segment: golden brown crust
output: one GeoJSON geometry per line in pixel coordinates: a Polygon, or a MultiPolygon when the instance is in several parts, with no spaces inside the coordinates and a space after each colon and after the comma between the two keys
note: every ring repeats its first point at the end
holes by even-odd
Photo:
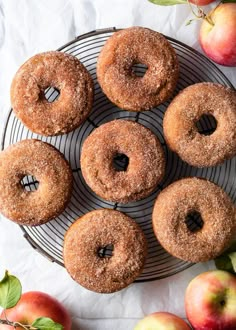
{"type": "Polygon", "coordinates": [[[174,49],[165,37],[159,33],[143,27],[131,27],[115,33],[110,37],[102,49],[98,58],[97,67],[97,77],[102,89],[109,99],[120,108],[131,111],[139,111],[148,110],[167,100],[172,94],[176,86],[179,72],[179,67],[177,57],[174,49]],[[145,64],[148,68],[143,77],[137,77],[132,70],[132,66],[138,63],[145,64]]]}
{"type": "Polygon", "coordinates": [[[65,236],[63,253],[65,266],[73,279],[86,288],[93,291],[103,293],[111,293],[123,289],[134,281],[140,274],[143,268],[147,252],[147,245],[145,237],[139,226],[128,216],[120,212],[107,209],[97,210],[87,213],[72,224],[65,236]],[[99,258],[98,250],[108,245],[113,245],[112,257],[99,258]]]}
{"type": "Polygon", "coordinates": [[[156,136],[147,128],[135,122],[124,120],[113,120],[95,129],[85,141],[82,147],[81,158],[81,165],[82,173],[86,182],[95,193],[105,199],[116,202],[125,203],[141,199],[149,195],[155,188],[164,176],[165,166],[165,157],[160,143],[156,136]],[[116,171],[113,164],[113,159],[116,154],[125,154],[129,159],[129,164],[126,171],[116,171]]]}
{"type": "Polygon", "coordinates": [[[236,233],[236,218],[235,207],[225,192],[217,185],[206,180],[198,178],[186,178],[173,183],[163,190],[158,196],[153,209],[153,228],[156,236],[161,245],[172,255],[183,260],[193,262],[201,262],[213,259],[222,253],[230,244],[235,237],[236,233]],[[190,231],[185,223],[187,214],[192,211],[196,211],[200,213],[204,223],[202,228],[195,232],[190,231]]]}
{"type": "Polygon", "coordinates": [[[186,88],[176,96],[169,106],[164,116],[163,127],[164,134],[166,141],[170,148],[174,151],[185,161],[191,165],[199,167],[214,166],[224,161],[233,157],[236,153],[236,92],[224,86],[213,83],[198,83],[186,88]],[[215,117],[217,124],[216,130],[210,135],[205,136],[199,133],[195,124],[203,114],[209,114],[215,117]]]}
{"type": "Polygon", "coordinates": [[[33,140],[24,140],[10,146],[5,150],[0,153],[0,209],[1,213],[18,224],[34,226],[45,223],[60,214],[65,208],[71,197],[73,177],[72,172],[68,163],[60,152],[52,146],[42,141],[31,139],[33,140]],[[27,175],[32,175],[40,182],[37,190],[32,192],[26,191],[20,182],[27,175]]]}
{"type": "Polygon", "coordinates": [[[47,136],[56,135],[67,133],[78,127],[87,117],[92,109],[93,95],[93,82],[89,73],[80,61],[76,57],[57,51],[50,51],[33,56],[20,67],[15,76],[12,82],[11,89],[11,101],[13,109],[17,117],[33,132],[47,136]],[[48,102],[44,96],[44,90],[50,86],[57,88],[60,92],[59,98],[52,102],[48,102]]]}

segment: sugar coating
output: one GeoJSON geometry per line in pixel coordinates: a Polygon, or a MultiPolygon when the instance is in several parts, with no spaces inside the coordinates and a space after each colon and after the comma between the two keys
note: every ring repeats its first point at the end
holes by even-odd
{"type": "Polygon", "coordinates": [[[65,235],[63,252],[65,267],[73,279],[86,288],[93,291],[103,293],[111,293],[122,289],[129,285],[139,276],[143,269],[147,251],[147,245],[145,237],[141,229],[131,218],[120,212],[112,210],[104,209],[90,212],[86,214],[73,223],[65,235]],[[108,245],[114,245],[112,257],[101,258],[98,254],[98,250],[108,245]]]}
{"type": "Polygon", "coordinates": [[[158,196],[154,206],[152,219],[154,232],[161,245],[172,255],[183,260],[193,262],[201,262],[213,259],[222,253],[230,244],[236,235],[236,216],[235,207],[225,192],[217,185],[209,181],[198,178],[185,178],[173,183],[163,190],[158,196]],[[202,228],[195,232],[190,231],[185,223],[187,214],[193,211],[198,211],[201,215],[202,219],[204,223],[202,228]]]}
{"type": "Polygon", "coordinates": [[[143,27],[131,27],[115,33],[110,37],[102,49],[98,58],[97,67],[97,77],[103,91],[111,101],[122,109],[133,111],[139,111],[148,110],[167,100],[172,94],[176,86],[179,72],[179,66],[176,54],[174,49],[165,37],[159,33],[143,27]],[[132,70],[132,66],[138,63],[145,64],[148,68],[143,77],[137,77],[132,70]]]}
{"type": "Polygon", "coordinates": [[[93,82],[89,73],[80,61],[76,57],[57,51],[51,51],[35,55],[22,65],[17,72],[12,82],[11,89],[11,101],[13,109],[17,117],[32,131],[36,133],[48,136],[67,133],[78,127],[87,117],[92,109],[93,95],[93,82]],[[50,86],[57,88],[60,92],[59,98],[52,102],[48,102],[44,96],[44,90],[50,86]]]}
{"type": "Polygon", "coordinates": [[[24,225],[36,226],[45,223],[60,214],[65,208],[71,197],[73,176],[69,165],[62,154],[56,149],[47,143],[34,139],[29,140],[24,140],[10,146],[0,153],[0,210],[3,215],[19,224],[24,225]],[[39,182],[38,190],[33,191],[26,191],[21,184],[21,181],[25,175],[33,175],[39,182]]]}
{"type": "Polygon", "coordinates": [[[165,157],[160,143],[156,136],[147,128],[135,122],[124,120],[113,120],[95,129],[85,141],[82,147],[81,156],[81,168],[83,176],[86,182],[95,193],[105,199],[116,202],[125,203],[141,199],[149,195],[155,188],[164,176],[165,168],[165,157]],[[113,158],[117,153],[124,154],[129,158],[129,164],[126,171],[116,171],[113,164],[113,158]]]}
{"type": "Polygon", "coordinates": [[[236,92],[229,88],[218,84],[205,82],[192,85],[186,88],[176,96],[167,109],[163,122],[163,128],[165,139],[169,147],[179,155],[183,160],[192,165],[197,167],[214,166],[236,155],[236,92]],[[205,136],[199,133],[195,124],[203,114],[213,115],[217,122],[216,130],[210,135],[205,136]]]}

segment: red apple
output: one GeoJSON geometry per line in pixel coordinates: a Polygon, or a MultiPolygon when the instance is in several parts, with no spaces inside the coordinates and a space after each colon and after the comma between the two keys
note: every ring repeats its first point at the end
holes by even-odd
{"type": "Polygon", "coordinates": [[[187,316],[194,329],[199,330],[236,330],[236,276],[225,271],[216,270],[203,273],[198,276],[191,281],[187,288],[185,296],[185,307],[187,316]]]}
{"type": "Polygon", "coordinates": [[[208,14],[206,19],[204,19],[200,30],[199,39],[200,44],[203,50],[209,58],[219,64],[227,66],[236,66],[236,3],[226,3],[220,5],[214,9],[208,14]]]}
{"type": "Polygon", "coordinates": [[[137,323],[137,324],[134,329],[135,330],[186,330],[190,330],[191,328],[180,318],[173,314],[166,312],[157,312],[147,316],[137,323]]]}
{"type": "MultiPolygon", "coordinates": [[[[6,315],[8,320],[15,322],[19,322],[23,324],[32,324],[37,318],[42,317],[46,317],[50,318],[55,322],[59,323],[64,326],[64,330],[71,330],[71,319],[67,311],[59,301],[47,294],[42,292],[33,291],[29,292],[23,293],[17,305],[12,308],[6,310],[6,315]]],[[[5,325],[0,325],[0,330],[11,330],[15,329],[11,326],[5,325]]],[[[0,318],[5,319],[4,312],[3,311],[0,318]]],[[[22,328],[18,327],[16,329],[22,330],[22,328]]]]}
{"type": "Polygon", "coordinates": [[[189,0],[191,3],[199,6],[204,6],[209,4],[215,1],[216,0],[189,0]]]}

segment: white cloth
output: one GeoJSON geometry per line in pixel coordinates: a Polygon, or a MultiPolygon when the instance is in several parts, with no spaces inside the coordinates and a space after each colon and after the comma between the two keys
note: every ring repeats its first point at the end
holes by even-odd
{"type": "MultiPolygon", "coordinates": [[[[9,89],[12,78],[19,66],[32,55],[42,51],[54,50],[77,36],[95,29],[115,26],[119,28],[137,25],[148,27],[177,39],[200,51],[200,47],[197,40],[200,22],[194,22],[189,26],[184,26],[192,15],[187,5],[168,7],[155,6],[146,0],[46,0],[0,0],[0,125],[1,133],[10,106],[9,95],[9,89]]],[[[169,311],[185,318],[184,305],[184,292],[189,281],[198,274],[206,270],[214,268],[213,263],[200,264],[167,279],[140,284],[134,284],[118,293],[105,295],[93,293],[84,289],[73,281],[63,267],[52,263],[35,251],[31,247],[23,237],[22,232],[18,226],[1,216],[0,221],[0,275],[3,275],[5,269],[19,277],[22,282],[24,291],[35,290],[44,291],[58,298],[71,313],[73,321],[73,329],[103,330],[107,329],[112,330],[131,330],[140,318],[149,313],[156,311],[169,311]]],[[[236,68],[219,67],[234,85],[236,84],[236,68]]],[[[209,6],[205,9],[209,10],[209,6]]]]}

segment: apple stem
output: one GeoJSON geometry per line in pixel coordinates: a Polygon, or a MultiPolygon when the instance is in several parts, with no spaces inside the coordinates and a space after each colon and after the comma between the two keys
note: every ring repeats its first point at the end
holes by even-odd
{"type": "Polygon", "coordinates": [[[16,330],[16,327],[20,327],[26,330],[37,330],[37,328],[36,328],[31,325],[24,325],[19,322],[13,322],[8,320],[0,319],[0,324],[3,324],[11,326],[15,328],[16,330]]]}
{"type": "MultiPolygon", "coordinates": [[[[210,25],[214,26],[215,25],[211,18],[211,16],[205,15],[204,19],[206,19],[206,20],[210,25]]],[[[216,6],[214,9],[214,12],[217,8],[218,7],[222,4],[221,0],[216,6]]]]}
{"type": "Polygon", "coordinates": [[[203,19],[207,16],[206,15],[203,10],[202,8],[197,5],[196,4],[197,10],[197,14],[196,12],[193,8],[192,3],[191,4],[189,0],[187,0],[188,4],[193,15],[198,19],[203,19]]]}
{"type": "Polygon", "coordinates": [[[206,15],[202,18],[205,19],[210,25],[214,26],[214,24],[211,18],[209,17],[211,16],[206,15]]]}
{"type": "MultiPolygon", "coordinates": [[[[197,9],[197,13],[193,8],[193,4],[188,0],[187,1],[189,6],[192,13],[195,17],[197,19],[203,19],[207,21],[210,25],[214,26],[214,24],[211,18],[207,15],[205,13],[203,9],[197,5],[196,4],[197,9]]],[[[219,5],[218,3],[217,7],[219,5]]]]}

